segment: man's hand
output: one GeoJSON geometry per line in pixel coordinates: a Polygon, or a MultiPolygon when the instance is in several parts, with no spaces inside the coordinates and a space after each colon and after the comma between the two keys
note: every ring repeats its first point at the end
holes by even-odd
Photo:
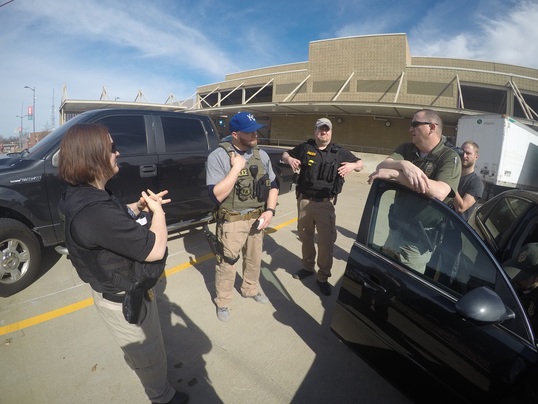
{"type": "Polygon", "coordinates": [[[230,159],[230,163],[233,168],[237,168],[240,171],[245,167],[247,162],[243,156],[238,153],[234,151],[230,151],[229,153],[230,159]]]}
{"type": "Polygon", "coordinates": [[[402,161],[402,174],[407,180],[411,189],[412,189],[419,193],[426,193],[426,191],[429,187],[429,180],[425,173],[418,167],[412,163],[408,161],[402,161]]]}
{"type": "Polygon", "coordinates": [[[362,170],[362,162],[363,161],[359,160],[356,162],[342,162],[339,168],[338,169],[338,173],[341,177],[345,177],[348,174],[353,171],[358,171],[362,170]]]}
{"type": "Polygon", "coordinates": [[[395,180],[397,180],[400,174],[398,170],[394,169],[383,168],[379,168],[371,174],[370,175],[367,182],[370,184],[376,179],[395,180]]]}
{"type": "Polygon", "coordinates": [[[282,160],[290,166],[294,172],[295,172],[300,169],[301,164],[300,160],[290,156],[287,152],[284,152],[282,158],[282,160]]]}
{"type": "Polygon", "coordinates": [[[404,170],[399,170],[391,168],[379,168],[369,176],[368,183],[371,184],[376,179],[394,180],[414,190],[415,192],[424,194],[429,187],[429,180],[425,174],[417,167],[418,171],[411,169],[407,171],[408,176],[405,175],[404,170]]]}

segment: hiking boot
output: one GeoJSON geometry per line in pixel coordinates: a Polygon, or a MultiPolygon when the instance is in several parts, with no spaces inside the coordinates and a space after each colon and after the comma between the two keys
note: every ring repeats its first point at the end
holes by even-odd
{"type": "Polygon", "coordinates": [[[322,294],[326,296],[330,296],[331,294],[331,287],[328,282],[324,282],[316,281],[317,284],[322,294]]]}
{"type": "Polygon", "coordinates": [[[315,271],[310,271],[305,269],[301,269],[294,274],[293,273],[293,278],[301,280],[307,277],[315,274],[315,271]]]}
{"type": "Polygon", "coordinates": [[[217,316],[220,321],[226,322],[228,321],[230,316],[229,311],[230,310],[226,307],[218,307],[217,310],[217,316]]]}
{"type": "Polygon", "coordinates": [[[259,292],[256,295],[252,296],[242,296],[245,298],[251,298],[257,302],[258,303],[260,303],[265,304],[269,302],[268,298],[264,295],[259,292]]]}

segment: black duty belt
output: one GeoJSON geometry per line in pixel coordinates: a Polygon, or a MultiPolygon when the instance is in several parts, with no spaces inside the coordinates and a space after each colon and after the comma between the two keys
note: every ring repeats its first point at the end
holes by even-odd
{"type": "MultiPolygon", "coordinates": [[[[123,301],[125,297],[125,293],[118,294],[110,293],[102,293],[103,298],[110,301],[117,303],[123,303],[123,301]]],[[[154,299],[154,289],[152,288],[147,290],[146,290],[144,294],[145,299],[150,302],[154,299]]]]}
{"type": "Polygon", "coordinates": [[[308,196],[301,193],[300,195],[301,199],[304,199],[309,200],[315,202],[326,202],[331,201],[335,198],[333,197],[323,197],[325,198],[320,197],[308,196]]]}

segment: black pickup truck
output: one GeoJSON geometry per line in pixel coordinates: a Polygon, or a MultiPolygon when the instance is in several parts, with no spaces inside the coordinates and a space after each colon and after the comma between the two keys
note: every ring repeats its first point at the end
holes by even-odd
{"type": "MultiPolygon", "coordinates": [[[[58,155],[61,141],[68,128],[77,123],[101,123],[107,127],[120,153],[118,160],[120,168],[119,174],[110,180],[106,186],[125,203],[137,200],[142,190],[168,190],[172,203],[165,205],[168,230],[172,232],[204,223],[210,220],[214,206],[209,197],[205,183],[205,165],[209,153],[218,147],[219,137],[215,126],[209,117],[186,113],[136,109],[103,109],[85,112],[71,119],[28,150],[16,154],[0,156],[0,296],[9,296],[29,286],[39,276],[42,247],[58,246],[64,241],[57,210],[59,199],[67,185],[58,178],[58,155]]],[[[293,173],[288,166],[280,162],[282,148],[267,146],[259,146],[269,154],[282,193],[290,190],[293,173]]]]}

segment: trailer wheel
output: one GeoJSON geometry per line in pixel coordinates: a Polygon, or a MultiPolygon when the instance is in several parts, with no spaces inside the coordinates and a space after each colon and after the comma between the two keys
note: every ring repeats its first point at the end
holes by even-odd
{"type": "Polygon", "coordinates": [[[0,224],[0,296],[4,297],[12,295],[22,290],[34,282],[38,275],[40,266],[41,256],[41,248],[38,239],[30,229],[19,221],[12,219],[2,218],[0,224]]]}

